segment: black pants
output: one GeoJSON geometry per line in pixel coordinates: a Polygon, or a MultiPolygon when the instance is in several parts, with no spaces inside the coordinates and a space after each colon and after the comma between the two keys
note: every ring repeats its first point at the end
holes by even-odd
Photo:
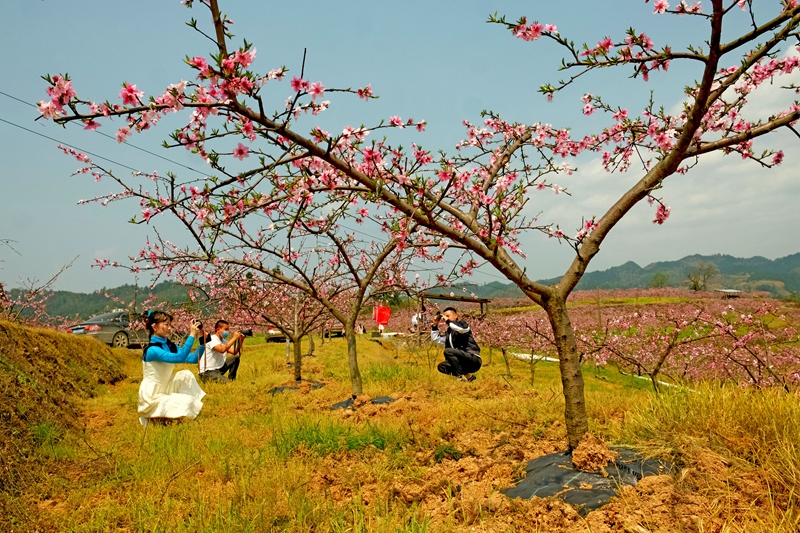
{"type": "Polygon", "coordinates": [[[238,369],[240,362],[240,355],[228,355],[225,363],[221,368],[207,371],[200,374],[201,380],[206,381],[226,382],[230,380],[235,380],[237,375],[238,369]],[[229,376],[225,376],[226,372],[229,376]]]}
{"type": "Polygon", "coordinates": [[[461,350],[453,348],[446,348],[444,351],[445,362],[439,363],[437,367],[438,371],[444,374],[458,376],[478,371],[481,367],[482,363],[480,356],[461,350]]]}

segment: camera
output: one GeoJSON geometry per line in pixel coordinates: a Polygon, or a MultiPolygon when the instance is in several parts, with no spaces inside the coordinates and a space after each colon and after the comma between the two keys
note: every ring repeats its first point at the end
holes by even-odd
{"type": "Polygon", "coordinates": [[[241,330],[240,332],[243,336],[248,337],[252,337],[253,335],[253,331],[252,329],[248,329],[246,330],[241,330]]]}

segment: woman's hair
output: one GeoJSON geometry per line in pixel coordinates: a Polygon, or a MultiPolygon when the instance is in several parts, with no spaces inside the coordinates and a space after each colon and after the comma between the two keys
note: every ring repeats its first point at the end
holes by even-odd
{"type": "Polygon", "coordinates": [[[153,326],[154,324],[173,320],[173,316],[164,312],[155,310],[151,310],[146,312],[144,316],[145,320],[146,327],[149,336],[154,336],[154,331],[153,326]]]}

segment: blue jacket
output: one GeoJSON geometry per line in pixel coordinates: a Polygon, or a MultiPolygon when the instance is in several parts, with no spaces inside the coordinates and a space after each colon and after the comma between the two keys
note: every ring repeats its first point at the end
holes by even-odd
{"type": "Polygon", "coordinates": [[[150,343],[143,349],[143,361],[156,361],[176,364],[179,363],[197,363],[198,359],[199,350],[193,353],[191,349],[194,343],[194,336],[189,336],[182,347],[178,348],[175,344],[168,340],[159,336],[153,335],[150,339],[150,343]]]}

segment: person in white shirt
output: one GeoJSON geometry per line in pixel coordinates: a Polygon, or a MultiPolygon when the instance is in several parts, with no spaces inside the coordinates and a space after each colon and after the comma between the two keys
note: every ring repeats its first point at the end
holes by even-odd
{"type": "Polygon", "coordinates": [[[411,320],[411,332],[416,334],[418,326],[419,322],[419,317],[420,313],[416,313],[412,315],[411,320]]]}
{"type": "Polygon", "coordinates": [[[207,337],[203,352],[198,362],[200,379],[204,381],[208,380],[222,382],[236,379],[240,360],[241,347],[244,340],[244,335],[238,331],[230,335],[228,321],[220,320],[215,323],[214,334],[207,337]]]}

